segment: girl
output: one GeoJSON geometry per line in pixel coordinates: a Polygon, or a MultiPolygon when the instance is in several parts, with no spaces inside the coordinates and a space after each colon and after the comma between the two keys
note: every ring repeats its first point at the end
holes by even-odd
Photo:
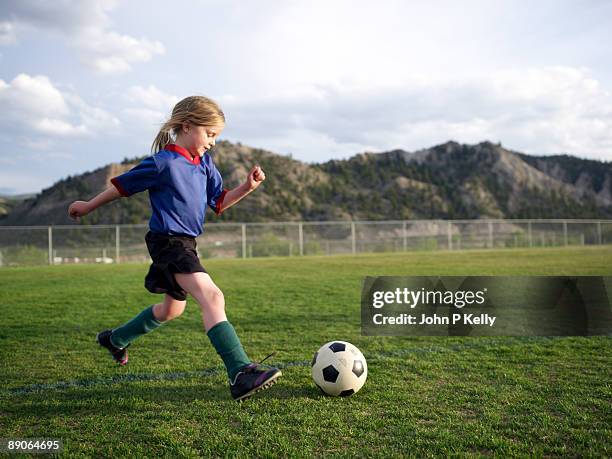
{"type": "Polygon", "coordinates": [[[89,201],[76,201],[69,206],[69,215],[76,219],[115,199],[148,190],[152,209],[152,213],[145,241],[153,262],[145,279],[145,286],[150,292],[165,294],[163,302],[150,306],[126,323],[116,328],[100,332],[96,339],[100,346],[107,348],[120,366],[128,362],[127,348],[132,341],[182,314],[186,305],[186,294],[192,295],[201,307],[205,331],[225,364],[230,381],[231,394],[238,402],[273,384],[282,373],[279,369],[251,361],[247,356],[233,327],[226,318],[224,296],[198,260],[195,238],[203,232],[206,204],[219,215],[253,191],[265,180],[265,174],[259,166],[252,167],[244,183],[229,191],[224,189],[222,178],[210,155],[204,153],[214,146],[225,125],[225,115],[215,102],[203,96],[192,96],[179,101],[174,108],[171,117],[162,127],[152,145],[153,154],[129,171],[112,179],[110,187],[89,201]]]}

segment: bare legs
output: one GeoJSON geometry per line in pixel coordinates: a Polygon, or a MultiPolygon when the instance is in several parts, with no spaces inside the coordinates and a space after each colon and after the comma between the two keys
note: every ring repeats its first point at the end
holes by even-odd
{"type": "MultiPolygon", "coordinates": [[[[194,297],[200,306],[205,330],[207,331],[219,322],[227,320],[225,312],[225,302],[223,293],[216,285],[208,274],[200,272],[187,274],[175,274],[175,277],[181,288],[194,297]]],[[[166,293],[163,303],[158,303],[153,306],[153,310],[154,318],[160,322],[166,322],[181,316],[185,309],[186,305],[186,301],[177,300],[166,293]]]]}
{"type": "Polygon", "coordinates": [[[156,320],[160,322],[164,322],[169,321],[178,317],[185,311],[186,301],[177,300],[170,296],[171,295],[166,294],[163,303],[158,303],[153,306],[153,313],[156,320]]]}
{"type": "Polygon", "coordinates": [[[194,297],[201,307],[203,323],[206,331],[210,330],[213,326],[220,322],[228,320],[225,313],[225,302],[223,293],[216,285],[208,274],[200,272],[184,274],[176,273],[175,277],[181,288],[194,297]]]}
{"type": "Polygon", "coordinates": [[[251,362],[244,350],[233,326],[227,320],[225,312],[225,303],[223,294],[207,273],[198,272],[187,274],[175,274],[175,278],[183,290],[187,292],[194,297],[201,307],[203,324],[211,343],[223,361],[226,368],[230,382],[235,381],[242,368],[248,366],[251,362]]]}

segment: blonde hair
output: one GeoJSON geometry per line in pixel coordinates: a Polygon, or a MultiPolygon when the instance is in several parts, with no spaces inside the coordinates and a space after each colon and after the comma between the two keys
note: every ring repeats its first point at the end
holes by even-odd
{"type": "Polygon", "coordinates": [[[172,134],[177,134],[185,123],[190,123],[196,125],[208,126],[225,125],[225,117],[223,112],[216,102],[204,96],[191,96],[185,98],[177,103],[174,107],[170,119],[163,124],[154,141],[151,148],[153,153],[161,150],[168,144],[173,143],[172,134]]]}

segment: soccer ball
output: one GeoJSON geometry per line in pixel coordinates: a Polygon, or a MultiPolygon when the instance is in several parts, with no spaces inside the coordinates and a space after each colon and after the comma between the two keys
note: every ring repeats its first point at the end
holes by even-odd
{"type": "Polygon", "coordinates": [[[348,342],[340,341],[331,341],[322,346],[314,355],[311,365],[311,371],[313,379],[316,385],[325,393],[332,396],[348,396],[358,392],[365,382],[367,377],[367,364],[365,358],[358,348],[348,342]]]}

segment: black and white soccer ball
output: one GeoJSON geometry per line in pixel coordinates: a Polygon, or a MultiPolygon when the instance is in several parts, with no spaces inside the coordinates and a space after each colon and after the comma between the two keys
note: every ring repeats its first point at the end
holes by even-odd
{"type": "Polygon", "coordinates": [[[311,371],[313,379],[316,385],[325,393],[332,396],[349,396],[359,391],[366,381],[367,375],[367,364],[365,358],[358,348],[348,342],[340,341],[331,341],[322,346],[314,355],[311,365],[311,371]]]}

